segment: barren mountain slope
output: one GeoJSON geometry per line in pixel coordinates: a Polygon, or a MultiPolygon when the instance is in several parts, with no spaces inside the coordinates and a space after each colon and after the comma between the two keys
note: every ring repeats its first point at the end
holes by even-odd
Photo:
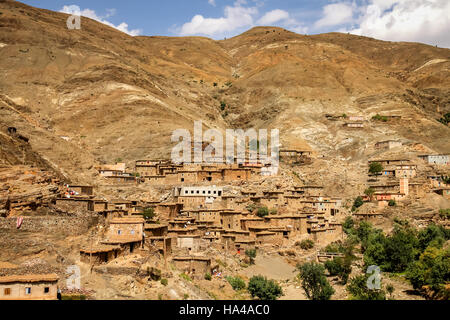
{"type": "Polygon", "coordinates": [[[450,129],[435,120],[449,110],[450,50],[413,43],[391,43],[368,38],[334,33],[314,36],[299,35],[279,28],[259,27],[233,38],[221,41],[198,37],[179,38],[161,37],[132,37],[90,19],[82,18],[82,30],[68,30],[66,26],[67,15],[30,7],[15,1],[0,1],[0,90],[0,105],[4,111],[0,120],[2,127],[16,126],[20,133],[30,138],[31,148],[73,181],[88,182],[96,175],[93,165],[100,162],[111,162],[118,158],[131,162],[139,158],[168,156],[173,145],[170,139],[172,131],[179,128],[192,129],[194,120],[202,120],[206,127],[227,128],[280,128],[282,145],[310,148],[325,156],[366,161],[375,142],[388,138],[398,138],[420,143],[437,152],[450,152],[450,129]],[[344,115],[362,115],[369,119],[376,114],[402,115],[403,119],[385,123],[370,122],[361,130],[342,129],[342,124],[326,120],[325,114],[344,115]],[[221,111],[222,101],[227,106],[221,111]]]}

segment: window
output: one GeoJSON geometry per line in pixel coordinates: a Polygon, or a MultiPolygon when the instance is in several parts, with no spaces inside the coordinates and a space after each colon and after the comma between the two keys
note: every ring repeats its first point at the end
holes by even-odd
{"type": "Polygon", "coordinates": [[[122,233],[122,231],[120,230],[118,230],[118,235],[121,235],[122,233]]]}
{"type": "Polygon", "coordinates": [[[49,287],[45,287],[44,290],[44,294],[48,294],[50,292],[50,288],[49,287]]]}
{"type": "Polygon", "coordinates": [[[8,296],[11,295],[11,288],[5,288],[4,291],[4,296],[8,296]]]}
{"type": "Polygon", "coordinates": [[[30,295],[31,293],[31,287],[27,287],[26,289],[25,287],[25,293],[26,295],[30,295]]]}

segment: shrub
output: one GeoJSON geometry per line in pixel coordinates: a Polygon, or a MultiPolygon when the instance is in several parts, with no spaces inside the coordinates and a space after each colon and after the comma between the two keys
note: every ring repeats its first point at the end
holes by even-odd
{"type": "Polygon", "coordinates": [[[167,286],[168,284],[168,280],[166,279],[161,279],[161,281],[160,281],[163,286],[167,286]]]}
{"type": "Polygon", "coordinates": [[[190,276],[184,273],[181,273],[180,276],[181,278],[187,281],[192,282],[192,279],[189,277],[190,276]]]}
{"type": "Polygon", "coordinates": [[[248,286],[248,290],[252,297],[256,297],[262,300],[275,300],[283,295],[282,289],[276,282],[272,280],[268,280],[262,276],[253,276],[250,280],[248,286]]]}
{"type": "Polygon", "coordinates": [[[249,249],[245,251],[245,254],[248,258],[249,256],[250,264],[254,264],[254,261],[256,257],[257,253],[256,249],[249,249]]]}
{"type": "Polygon", "coordinates": [[[223,100],[220,104],[220,108],[223,112],[224,111],[227,105],[226,104],[223,100]]]}
{"type": "Polygon", "coordinates": [[[339,277],[341,284],[346,284],[348,280],[350,274],[352,270],[351,264],[352,260],[349,256],[344,258],[340,257],[336,257],[332,259],[334,260],[329,260],[325,262],[325,267],[328,271],[330,275],[339,277]]]}
{"type": "Polygon", "coordinates": [[[392,199],[392,200],[389,201],[388,204],[391,208],[392,207],[396,206],[396,201],[392,199]]]}
{"type": "Polygon", "coordinates": [[[212,280],[212,277],[210,273],[207,273],[204,275],[204,279],[210,281],[212,280]]]}
{"type": "Polygon", "coordinates": [[[386,300],[386,294],[382,288],[378,290],[376,289],[369,289],[367,282],[370,275],[364,274],[351,279],[349,285],[347,286],[347,290],[352,296],[353,300],[386,300]]]}
{"type": "Polygon", "coordinates": [[[440,209],[439,212],[440,217],[446,219],[450,218],[450,209],[440,209]]]}
{"type": "Polygon", "coordinates": [[[255,211],[257,207],[256,204],[252,203],[248,204],[250,205],[247,205],[246,209],[251,213],[255,211]]]}
{"type": "Polygon", "coordinates": [[[226,279],[235,291],[239,291],[240,290],[245,289],[246,285],[244,281],[244,280],[239,277],[237,277],[227,276],[226,279]]]}
{"type": "Polygon", "coordinates": [[[314,243],[313,241],[308,239],[309,240],[304,240],[298,243],[298,245],[299,245],[301,249],[308,250],[313,248],[314,247],[314,243]]]}
{"type": "Polygon", "coordinates": [[[364,192],[364,194],[368,196],[371,201],[373,196],[374,195],[375,191],[373,188],[372,188],[371,187],[367,188],[364,192]]]}
{"type": "Polygon", "coordinates": [[[314,262],[310,263],[306,263],[302,265],[298,265],[297,268],[300,272],[298,276],[301,281],[301,285],[308,299],[313,300],[329,300],[335,291],[331,286],[328,281],[324,273],[324,267],[320,264],[314,262]]]}
{"type": "Polygon", "coordinates": [[[276,215],[278,213],[277,209],[273,208],[274,209],[271,209],[269,213],[271,214],[269,215],[276,215]]]}
{"type": "Polygon", "coordinates": [[[262,207],[258,208],[257,212],[257,216],[262,217],[260,218],[267,216],[269,213],[269,211],[267,207],[262,207]]]}

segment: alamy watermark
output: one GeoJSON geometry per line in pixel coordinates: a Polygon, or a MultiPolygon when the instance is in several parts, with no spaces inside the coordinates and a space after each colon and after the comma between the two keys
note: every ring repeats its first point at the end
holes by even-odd
{"type": "Polygon", "coordinates": [[[72,5],[68,7],[69,14],[70,13],[71,14],[66,21],[67,27],[70,30],[80,30],[81,28],[81,8],[75,5],[72,5]]]}
{"type": "Polygon", "coordinates": [[[194,135],[193,140],[189,130],[185,129],[178,129],[173,131],[171,141],[179,143],[172,149],[171,158],[172,162],[179,164],[203,163],[204,164],[263,164],[262,173],[269,175],[277,175],[279,166],[279,129],[273,129],[270,132],[270,154],[268,146],[269,137],[267,129],[261,129],[257,130],[252,128],[245,131],[242,129],[226,129],[226,135],[225,140],[222,132],[216,129],[209,129],[203,133],[203,125],[202,121],[194,121],[194,135]]]}
{"type": "Polygon", "coordinates": [[[80,268],[76,265],[72,265],[68,267],[67,266],[66,273],[70,275],[69,276],[66,281],[66,287],[70,290],[77,290],[81,289],[81,272],[80,268]]]}
{"type": "Polygon", "coordinates": [[[367,285],[368,289],[375,290],[380,290],[381,288],[381,271],[380,267],[374,265],[370,265],[372,266],[369,266],[366,272],[368,274],[372,274],[368,277],[367,281],[367,285]]]}

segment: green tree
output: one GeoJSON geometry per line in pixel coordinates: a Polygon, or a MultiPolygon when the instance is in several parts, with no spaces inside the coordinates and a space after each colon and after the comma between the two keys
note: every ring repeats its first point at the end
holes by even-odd
{"type": "Polygon", "coordinates": [[[360,207],[364,204],[362,197],[358,196],[355,200],[352,208],[352,211],[354,211],[360,207]]]}
{"type": "Polygon", "coordinates": [[[352,217],[348,216],[343,223],[342,226],[344,233],[346,233],[348,235],[354,233],[354,227],[355,223],[352,217]]]}
{"type": "Polygon", "coordinates": [[[314,242],[312,240],[306,239],[308,240],[304,240],[298,243],[298,245],[299,245],[301,249],[306,250],[312,249],[314,246],[314,242]]]}
{"type": "Polygon", "coordinates": [[[383,168],[383,166],[378,162],[371,162],[369,166],[369,173],[373,174],[377,174],[382,172],[383,168]]]}
{"type": "Polygon", "coordinates": [[[154,208],[145,208],[143,212],[143,216],[145,220],[149,220],[154,218],[156,214],[155,215],[154,208]]]}
{"type": "Polygon", "coordinates": [[[430,246],[421,254],[419,260],[410,265],[406,273],[406,277],[411,283],[415,289],[421,289],[425,286],[430,286],[431,289],[437,293],[442,294],[447,294],[445,286],[450,280],[450,249],[440,249],[430,246]]]}
{"type": "Polygon", "coordinates": [[[249,258],[250,262],[250,264],[254,264],[256,256],[257,256],[257,252],[256,249],[249,249],[245,251],[245,255],[249,258]]]}
{"type": "Polygon", "coordinates": [[[374,193],[375,195],[375,190],[372,188],[370,187],[368,188],[364,191],[365,195],[369,197],[370,201],[374,200],[373,199],[374,193]]]}
{"type": "Polygon", "coordinates": [[[300,271],[298,276],[301,281],[301,285],[308,299],[313,300],[329,300],[335,291],[329,283],[324,273],[324,267],[320,264],[313,262],[309,263],[306,263],[302,265],[298,265],[297,268],[300,271]]]}
{"type": "Polygon", "coordinates": [[[259,275],[260,276],[253,276],[250,280],[248,286],[248,290],[252,297],[256,297],[262,300],[275,300],[282,296],[283,294],[282,288],[273,280],[268,280],[264,277],[259,275]]]}

